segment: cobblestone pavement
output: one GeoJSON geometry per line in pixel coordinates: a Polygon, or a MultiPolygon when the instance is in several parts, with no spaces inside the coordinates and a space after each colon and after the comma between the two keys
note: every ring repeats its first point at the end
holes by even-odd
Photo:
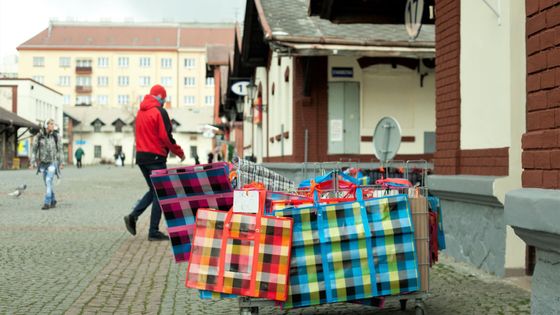
{"type": "MultiPolygon", "coordinates": [[[[214,301],[200,300],[197,291],[184,288],[186,265],[173,263],[168,242],[148,242],[146,238],[149,210],[141,217],[137,237],[130,236],[125,230],[122,218],[144,191],[145,185],[138,169],[127,167],[98,166],[79,169],[71,168],[63,170],[63,179],[54,187],[59,203],[55,209],[44,211],[40,209],[44,187],[39,177],[31,170],[11,171],[0,171],[0,314],[238,314],[238,305],[235,299],[214,301]],[[8,196],[19,184],[27,184],[28,188],[19,198],[8,196]]],[[[445,260],[430,270],[431,289],[426,300],[427,314],[529,314],[531,293],[513,286],[506,281],[478,273],[462,265],[445,260]]],[[[384,310],[351,304],[340,304],[286,311],[271,307],[262,307],[259,314],[414,314],[414,301],[410,301],[406,312],[400,312],[398,301],[387,301],[384,310]]]]}

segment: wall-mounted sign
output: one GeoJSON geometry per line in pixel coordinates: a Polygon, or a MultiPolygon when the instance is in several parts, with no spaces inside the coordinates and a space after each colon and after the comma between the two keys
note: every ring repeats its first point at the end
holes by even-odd
{"type": "Polygon", "coordinates": [[[353,68],[351,67],[334,67],[331,69],[332,77],[337,77],[352,78],[353,76],[353,68]]]}
{"type": "Polygon", "coordinates": [[[249,82],[247,81],[241,81],[234,83],[231,87],[232,92],[238,95],[242,96],[246,96],[247,94],[247,87],[249,84],[249,82]]]}
{"type": "Polygon", "coordinates": [[[422,18],[424,10],[424,0],[408,0],[405,7],[405,25],[406,29],[411,41],[417,38],[420,32],[422,24],[422,18]]]}
{"type": "Polygon", "coordinates": [[[75,143],[77,145],[85,145],[87,143],[86,140],[76,140],[75,143]]]}
{"type": "Polygon", "coordinates": [[[337,142],[343,141],[343,120],[339,119],[331,119],[330,122],[330,141],[337,142]]]}
{"type": "Polygon", "coordinates": [[[29,143],[30,145],[29,139],[18,141],[17,154],[20,157],[25,157],[29,156],[29,143]]]}

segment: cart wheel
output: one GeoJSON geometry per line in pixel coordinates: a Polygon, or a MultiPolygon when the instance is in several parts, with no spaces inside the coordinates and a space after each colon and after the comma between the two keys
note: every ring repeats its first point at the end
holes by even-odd
{"type": "Polygon", "coordinates": [[[400,304],[400,310],[402,311],[406,311],[407,303],[408,300],[406,299],[401,299],[399,300],[400,304]]]}
{"type": "Polygon", "coordinates": [[[415,307],[415,315],[427,315],[427,313],[424,307],[425,306],[417,305],[415,307]]]}
{"type": "Polygon", "coordinates": [[[259,314],[259,310],[258,307],[244,307],[240,309],[240,315],[257,315],[259,314]]]}

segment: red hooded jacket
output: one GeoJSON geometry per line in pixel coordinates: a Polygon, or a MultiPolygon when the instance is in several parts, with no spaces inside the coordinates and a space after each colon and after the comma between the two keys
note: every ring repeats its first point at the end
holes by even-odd
{"type": "Polygon", "coordinates": [[[151,95],[146,95],[141,103],[136,118],[136,160],[137,164],[146,164],[166,162],[167,156],[170,151],[181,158],[185,157],[181,147],[177,145],[172,135],[172,126],[167,112],[160,104],[155,96],[151,95]]]}

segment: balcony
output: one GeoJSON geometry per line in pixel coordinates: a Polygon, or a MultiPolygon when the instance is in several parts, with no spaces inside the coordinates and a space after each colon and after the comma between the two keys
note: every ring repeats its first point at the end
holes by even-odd
{"type": "Polygon", "coordinates": [[[83,102],[79,103],[76,103],[75,106],[90,106],[92,105],[91,102],[85,103],[87,102],[83,102]]]}
{"type": "Polygon", "coordinates": [[[90,86],[83,86],[77,85],[76,88],[76,93],[83,94],[88,94],[92,92],[92,87],[90,86]]]}
{"type": "Polygon", "coordinates": [[[92,74],[92,67],[90,66],[76,66],[76,74],[92,74]]]}

